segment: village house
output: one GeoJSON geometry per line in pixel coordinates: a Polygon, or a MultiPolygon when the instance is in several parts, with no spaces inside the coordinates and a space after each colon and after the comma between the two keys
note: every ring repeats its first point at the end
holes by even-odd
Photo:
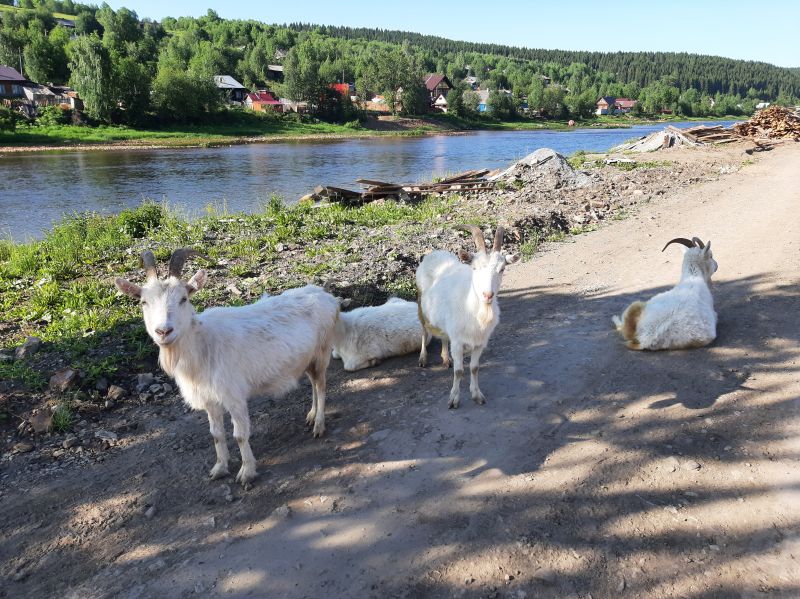
{"type": "Polygon", "coordinates": [[[247,108],[256,112],[283,112],[284,108],[283,103],[276,97],[274,93],[268,90],[258,90],[260,91],[248,93],[244,101],[244,103],[247,108]]]}
{"type": "Polygon", "coordinates": [[[454,87],[445,74],[430,74],[425,77],[424,84],[429,93],[430,103],[431,108],[438,110],[442,110],[446,111],[447,104],[446,99],[447,94],[454,87]],[[444,98],[444,104],[441,103],[440,98],[444,98]]]}
{"type": "Polygon", "coordinates": [[[625,98],[616,98],[611,96],[607,96],[599,99],[596,104],[596,115],[623,114],[630,112],[637,104],[636,100],[625,98]]]}
{"type": "Polygon", "coordinates": [[[216,75],[213,77],[216,86],[220,91],[228,103],[241,105],[244,103],[248,90],[240,83],[232,77],[228,75],[216,75]]]}
{"type": "Polygon", "coordinates": [[[268,80],[282,83],[284,80],[284,67],[281,65],[268,65],[266,75],[268,80]]]}
{"type": "Polygon", "coordinates": [[[29,83],[20,73],[13,68],[8,66],[0,65],[0,98],[7,99],[20,98],[24,96],[23,86],[29,83]]]}

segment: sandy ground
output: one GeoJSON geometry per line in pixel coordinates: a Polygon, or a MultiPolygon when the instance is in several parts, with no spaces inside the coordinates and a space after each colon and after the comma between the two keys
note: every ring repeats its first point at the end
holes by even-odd
{"type": "Polygon", "coordinates": [[[391,360],[376,368],[348,375],[335,363],[330,374],[328,434],[314,441],[304,426],[308,385],[282,400],[252,400],[253,446],[262,475],[248,491],[229,481],[206,480],[214,455],[204,416],[173,405],[117,428],[123,441],[102,460],[53,474],[4,477],[1,496],[0,597],[294,597],[729,598],[800,597],[800,347],[800,218],[800,145],[784,146],[734,174],[641,206],[627,219],[547,248],[528,262],[508,269],[501,298],[502,320],[482,360],[481,385],[489,403],[473,405],[464,386],[460,410],[446,409],[451,373],[439,365],[419,370],[415,355],[391,360]],[[710,349],[650,354],[625,350],[609,321],[631,301],[667,288],[677,280],[682,253],[674,245],[662,255],[664,241],[679,235],[710,238],[720,267],[714,281],[720,336],[710,349]]]}

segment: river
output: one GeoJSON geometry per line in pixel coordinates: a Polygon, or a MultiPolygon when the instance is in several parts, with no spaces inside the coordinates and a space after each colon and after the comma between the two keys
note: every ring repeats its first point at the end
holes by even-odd
{"type": "MultiPolygon", "coordinates": [[[[624,141],[662,129],[663,123],[620,129],[587,128],[564,131],[525,131],[489,132],[409,138],[395,137],[241,145],[217,148],[140,150],[130,149],[72,152],[8,154],[0,157],[0,236],[21,240],[38,237],[65,214],[81,211],[112,213],[149,199],[183,207],[191,215],[210,204],[236,211],[256,211],[275,193],[290,203],[320,184],[357,188],[354,179],[361,178],[399,182],[429,181],[436,176],[472,169],[502,167],[541,147],[548,147],[567,155],[579,150],[603,151],[624,141]]],[[[683,127],[697,126],[699,122],[674,124],[683,127]]]]}

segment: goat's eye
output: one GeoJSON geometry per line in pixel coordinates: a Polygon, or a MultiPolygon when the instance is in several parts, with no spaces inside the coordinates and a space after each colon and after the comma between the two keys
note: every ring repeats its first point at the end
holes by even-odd
{"type": "Polygon", "coordinates": [[[139,303],[143,306],[144,306],[148,303],[144,300],[143,300],[139,303]]]}
{"type": "Polygon", "coordinates": [[[186,303],[187,299],[188,298],[184,297],[180,300],[180,303],[181,305],[186,303]]]}

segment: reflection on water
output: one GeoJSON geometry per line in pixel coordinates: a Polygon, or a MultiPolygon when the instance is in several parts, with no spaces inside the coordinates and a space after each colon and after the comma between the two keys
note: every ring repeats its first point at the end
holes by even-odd
{"type": "Polygon", "coordinates": [[[582,129],[564,132],[546,131],[481,132],[455,136],[431,136],[419,138],[380,138],[250,145],[205,149],[125,150],[4,155],[0,159],[0,235],[12,235],[16,240],[39,235],[65,213],[80,211],[114,212],[147,198],[185,207],[191,215],[209,204],[224,205],[231,211],[256,211],[274,192],[290,203],[320,184],[357,188],[353,180],[360,178],[403,182],[430,181],[433,177],[465,170],[503,166],[541,147],[550,147],[563,154],[570,154],[578,150],[604,150],[625,140],[659,130],[664,125],[645,125],[626,129],[582,129]]]}

